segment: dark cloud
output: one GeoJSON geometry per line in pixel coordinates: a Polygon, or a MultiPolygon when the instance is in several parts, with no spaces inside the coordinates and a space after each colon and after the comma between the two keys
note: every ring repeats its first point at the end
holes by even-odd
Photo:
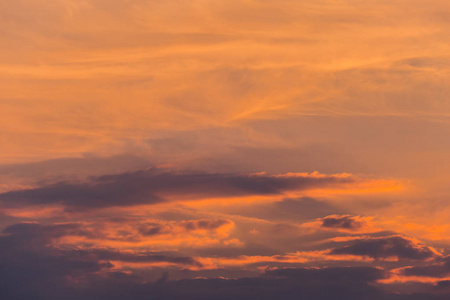
{"type": "Polygon", "coordinates": [[[447,276],[450,275],[450,257],[446,257],[442,263],[438,264],[429,265],[423,266],[413,266],[404,268],[401,270],[401,274],[405,276],[416,276],[431,277],[442,278],[447,276]]]}
{"type": "Polygon", "coordinates": [[[129,206],[141,204],[149,204],[158,203],[164,200],[155,195],[148,189],[139,185],[136,185],[131,182],[124,183],[118,181],[114,182],[92,182],[75,184],[73,183],[58,183],[39,188],[8,192],[0,195],[0,199],[6,207],[23,207],[31,205],[54,204],[61,204],[72,209],[102,208],[120,206],[129,206]]]}
{"type": "Polygon", "coordinates": [[[351,230],[356,230],[360,228],[366,224],[358,218],[347,215],[343,215],[345,216],[328,216],[319,220],[322,222],[321,227],[326,228],[344,229],[351,230]]]}
{"type": "MultiPolygon", "coordinates": [[[[0,299],[29,300],[54,300],[58,299],[77,300],[81,299],[98,300],[115,300],[124,299],[145,300],[149,299],[164,300],[169,299],[192,300],[214,299],[223,300],[234,299],[238,300],[301,299],[343,300],[352,299],[383,300],[447,299],[440,296],[426,295],[403,295],[385,292],[374,284],[378,280],[386,277],[386,272],[382,269],[367,267],[302,268],[272,269],[266,271],[262,276],[250,278],[224,279],[187,279],[174,281],[170,281],[170,273],[163,272],[161,278],[153,283],[146,283],[143,278],[132,273],[116,271],[110,261],[118,261],[135,263],[158,262],[166,262],[186,266],[202,266],[190,257],[177,257],[149,252],[136,253],[104,249],[60,249],[53,247],[51,241],[67,234],[76,234],[81,228],[81,224],[65,224],[43,225],[32,223],[24,223],[11,226],[5,229],[0,237],[0,299]]],[[[198,221],[199,226],[208,228],[212,223],[204,226],[198,221]]]]}
{"type": "Polygon", "coordinates": [[[43,225],[32,222],[30,223],[21,223],[15,224],[3,229],[2,234],[0,237],[0,242],[2,249],[25,249],[23,250],[37,249],[41,250],[49,244],[53,240],[65,236],[91,236],[94,234],[88,229],[84,228],[83,224],[79,223],[64,223],[47,225],[43,225]]]}
{"type": "Polygon", "coordinates": [[[57,238],[65,235],[69,235],[74,234],[78,235],[85,232],[81,229],[81,224],[77,223],[66,223],[47,225],[43,225],[36,223],[31,222],[29,223],[20,223],[12,225],[4,229],[3,233],[10,235],[14,235],[24,237],[31,237],[36,236],[46,238],[57,238]]]}
{"type": "Polygon", "coordinates": [[[267,276],[265,277],[233,279],[226,280],[220,279],[183,280],[172,282],[167,282],[162,286],[160,296],[155,299],[268,299],[380,299],[376,297],[383,296],[382,292],[369,285],[367,281],[359,280],[355,281],[342,279],[322,280],[320,274],[317,278],[311,279],[306,276],[301,278],[290,277],[280,278],[267,276]]]}
{"type": "Polygon", "coordinates": [[[439,281],[437,284],[437,288],[441,290],[443,289],[447,291],[448,293],[450,290],[450,280],[442,280],[444,281],[439,281]]]}
{"type": "Polygon", "coordinates": [[[68,255],[72,257],[79,258],[87,258],[94,259],[100,261],[116,261],[138,263],[164,262],[182,265],[186,265],[200,267],[203,265],[191,257],[177,257],[169,256],[164,254],[160,254],[153,252],[139,252],[135,253],[131,252],[122,252],[114,250],[96,249],[81,250],[77,249],[78,250],[65,250],[63,255],[68,255]]]}
{"type": "Polygon", "coordinates": [[[61,204],[71,209],[87,209],[120,206],[130,206],[142,204],[153,204],[162,202],[165,195],[173,195],[183,198],[195,199],[205,197],[220,197],[254,195],[275,195],[291,190],[304,190],[312,188],[323,187],[345,184],[354,182],[356,179],[352,177],[328,176],[311,176],[307,175],[295,176],[280,176],[229,174],[183,173],[178,173],[160,169],[154,168],[149,170],[123,174],[94,177],[90,181],[73,183],[67,182],[56,183],[36,188],[9,192],[0,194],[0,200],[5,207],[18,207],[43,204],[61,204]]]}
{"type": "Polygon", "coordinates": [[[340,280],[363,281],[368,282],[386,278],[386,273],[384,270],[370,267],[334,267],[332,268],[325,268],[321,269],[315,268],[289,268],[269,270],[264,274],[271,276],[292,278],[302,280],[323,280],[330,281],[340,280]]]}
{"type": "Polygon", "coordinates": [[[348,255],[367,256],[376,259],[385,259],[395,257],[399,259],[416,260],[424,260],[436,258],[437,254],[428,247],[401,236],[388,236],[388,237],[361,239],[355,241],[350,245],[334,249],[329,253],[336,255],[348,255]]]}
{"type": "Polygon", "coordinates": [[[51,299],[51,287],[58,289],[63,289],[66,283],[68,277],[94,273],[111,268],[113,266],[108,262],[104,262],[87,258],[81,259],[66,255],[62,252],[50,246],[51,240],[56,237],[62,236],[66,230],[72,231],[74,227],[70,225],[66,226],[42,226],[38,224],[17,224],[5,229],[0,237],[0,295],[2,299],[51,299]]]}
{"type": "Polygon", "coordinates": [[[197,279],[170,281],[170,274],[164,273],[161,278],[154,283],[143,283],[137,278],[125,273],[112,271],[102,276],[95,274],[102,269],[111,267],[107,265],[98,265],[92,264],[98,256],[112,258],[117,258],[110,253],[95,252],[89,254],[66,256],[56,263],[52,259],[28,265],[15,263],[6,271],[13,271],[12,275],[1,272],[0,277],[9,279],[5,282],[0,283],[0,295],[7,299],[44,299],[49,300],[65,298],[70,300],[81,299],[103,300],[126,299],[222,299],[354,299],[380,299],[383,294],[379,289],[370,286],[369,282],[383,278],[383,271],[371,268],[296,269],[276,270],[268,271],[263,277],[232,279],[197,279]],[[48,264],[47,273],[45,273],[44,264],[48,264]],[[78,266],[72,263],[78,261],[78,266]],[[11,269],[15,267],[17,271],[11,269]],[[72,280],[77,277],[77,281],[72,280]]]}
{"type": "Polygon", "coordinates": [[[168,227],[161,224],[153,223],[152,223],[150,224],[141,225],[139,229],[139,233],[145,236],[149,236],[156,235],[164,233],[166,233],[166,228],[168,227]]]}
{"type": "Polygon", "coordinates": [[[65,224],[43,225],[32,223],[20,223],[4,229],[0,238],[0,299],[61,299],[61,297],[55,297],[59,290],[67,292],[70,286],[82,282],[93,276],[114,277],[127,275],[113,270],[110,261],[117,261],[138,263],[153,262],[163,262],[183,266],[202,266],[192,258],[168,255],[161,253],[141,253],[123,252],[105,249],[95,249],[59,248],[53,245],[53,240],[66,235],[78,234],[81,229],[80,224],[65,224]]]}
{"type": "Polygon", "coordinates": [[[231,223],[229,220],[225,220],[220,219],[216,220],[199,220],[185,221],[180,224],[188,231],[195,230],[203,229],[206,230],[214,230],[219,228],[225,225],[227,225],[231,223]]]}
{"type": "Polygon", "coordinates": [[[22,249],[27,251],[31,249],[48,252],[46,254],[56,254],[73,258],[86,259],[98,261],[109,261],[109,260],[129,262],[166,262],[190,265],[200,266],[202,265],[190,257],[174,257],[154,252],[122,252],[114,250],[104,249],[80,249],[56,248],[51,246],[51,242],[56,239],[64,236],[77,235],[87,235],[91,233],[83,229],[82,224],[74,223],[61,224],[43,225],[36,223],[20,223],[8,227],[3,230],[0,239],[0,245],[2,250],[13,249],[22,249]]]}
{"type": "Polygon", "coordinates": [[[148,223],[140,225],[139,229],[139,233],[145,236],[149,236],[161,234],[169,234],[174,232],[178,228],[182,228],[186,232],[198,230],[202,230],[213,231],[218,229],[226,225],[232,224],[231,220],[219,219],[202,219],[198,220],[192,220],[176,222],[166,223],[148,223]]]}
{"type": "MultiPolygon", "coordinates": [[[[373,281],[383,277],[381,270],[370,268],[328,268],[316,270],[310,269],[290,269],[289,272],[294,272],[296,276],[267,273],[265,276],[249,278],[227,279],[190,279],[171,281],[169,273],[163,273],[159,280],[154,283],[138,283],[129,275],[122,273],[112,273],[106,278],[98,277],[90,277],[87,285],[65,287],[63,291],[53,290],[53,295],[46,300],[63,298],[70,300],[80,299],[105,300],[127,299],[144,300],[150,299],[161,300],[171,299],[180,300],[226,300],[230,299],[243,300],[270,300],[274,299],[287,300],[297,299],[302,300],[311,300],[315,299],[328,300],[346,300],[353,299],[382,300],[432,300],[443,299],[449,295],[417,294],[404,294],[388,293],[372,284],[373,281]]],[[[27,299],[37,299],[32,297],[27,299]]]]}

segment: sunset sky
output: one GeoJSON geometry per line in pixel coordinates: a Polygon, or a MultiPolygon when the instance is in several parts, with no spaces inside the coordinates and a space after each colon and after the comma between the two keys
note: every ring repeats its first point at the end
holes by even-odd
{"type": "Polygon", "coordinates": [[[0,298],[7,300],[221,299],[226,300],[303,299],[434,300],[450,298],[450,0],[69,0],[0,0],[0,298]]]}

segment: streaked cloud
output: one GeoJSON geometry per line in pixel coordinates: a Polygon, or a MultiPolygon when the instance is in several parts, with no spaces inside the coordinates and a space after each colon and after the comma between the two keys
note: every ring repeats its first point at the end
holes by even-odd
{"type": "Polygon", "coordinates": [[[150,205],[164,202],[174,198],[178,200],[193,200],[197,199],[247,196],[282,195],[289,192],[320,189],[357,189],[374,188],[395,185],[400,183],[368,180],[361,179],[348,174],[324,175],[316,173],[292,173],[277,175],[255,174],[218,174],[177,172],[155,168],[131,173],[94,177],[85,182],[61,182],[31,189],[7,192],[0,195],[0,199],[5,207],[23,207],[35,205],[60,204],[69,209],[90,209],[121,206],[150,205]]]}

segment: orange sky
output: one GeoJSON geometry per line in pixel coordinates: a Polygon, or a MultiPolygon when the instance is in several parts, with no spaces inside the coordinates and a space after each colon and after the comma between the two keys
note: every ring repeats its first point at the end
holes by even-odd
{"type": "Polygon", "coordinates": [[[66,273],[67,281],[81,283],[95,275],[104,278],[115,272],[140,277],[139,282],[155,282],[166,271],[171,279],[194,278],[240,278],[274,274],[284,268],[372,267],[389,273],[375,284],[384,291],[404,291],[410,282],[425,282],[430,287],[408,287],[413,292],[441,294],[448,290],[433,290],[450,275],[446,268],[450,243],[450,138],[450,1],[438,0],[321,0],[315,1],[207,0],[0,0],[0,230],[0,252],[18,236],[50,258],[55,251],[75,251],[77,258],[94,257],[99,270],[66,273]]]}

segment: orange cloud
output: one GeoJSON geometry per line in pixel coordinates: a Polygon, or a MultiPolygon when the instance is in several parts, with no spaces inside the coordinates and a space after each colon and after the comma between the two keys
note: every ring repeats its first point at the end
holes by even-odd
{"type": "Polygon", "coordinates": [[[84,247],[83,245],[94,245],[111,247],[117,249],[143,248],[158,250],[170,250],[182,248],[199,248],[216,246],[227,247],[239,247],[243,244],[237,239],[229,236],[234,226],[233,222],[229,220],[206,219],[185,221],[173,221],[149,220],[137,222],[131,219],[126,222],[102,222],[90,224],[86,224],[85,233],[73,235],[69,234],[53,242],[54,245],[69,247],[73,246],[84,247]]]}
{"type": "Polygon", "coordinates": [[[322,251],[310,251],[290,253],[282,255],[266,256],[241,256],[228,258],[226,257],[196,257],[197,260],[202,263],[204,268],[210,268],[214,269],[239,266],[245,268],[246,266],[278,263],[303,264],[315,262],[334,261],[361,262],[372,262],[374,259],[353,255],[348,255],[340,256],[330,255],[330,250],[324,250],[322,251]]]}

